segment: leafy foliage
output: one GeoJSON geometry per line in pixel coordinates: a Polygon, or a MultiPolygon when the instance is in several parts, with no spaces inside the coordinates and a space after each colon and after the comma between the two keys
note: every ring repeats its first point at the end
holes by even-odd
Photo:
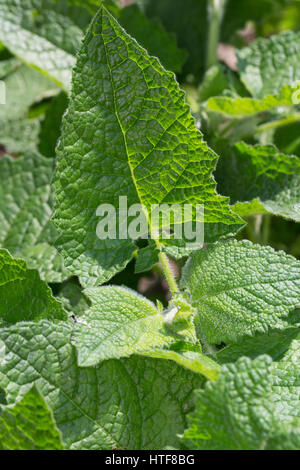
{"type": "Polygon", "coordinates": [[[300,448],[300,248],[299,27],[298,3],[293,0],[220,0],[138,0],[130,4],[116,0],[0,0],[0,450],[107,450],[172,449],[288,450],[300,448]],[[143,223],[133,215],[140,211],[145,223],[140,236],[122,232],[124,219],[138,228],[143,223]],[[192,244],[185,231],[186,225],[205,236],[192,244]],[[182,221],[172,209],[189,204],[190,212],[182,221]],[[98,228],[106,216],[108,232],[101,238],[98,228]],[[159,222],[152,216],[153,205],[161,210],[159,222]],[[127,209],[119,204],[127,196],[127,209]]]}
{"type": "Polygon", "coordinates": [[[93,21],[82,45],[73,77],[72,93],[68,110],[63,122],[62,137],[59,145],[54,187],[57,208],[53,219],[61,236],[57,245],[65,259],[66,267],[79,276],[83,285],[95,285],[107,281],[117,272],[125,267],[132,257],[136,247],[131,240],[99,240],[96,234],[97,221],[96,210],[101,203],[111,203],[118,209],[118,196],[127,195],[128,204],[141,203],[151,212],[151,204],[176,203],[205,204],[205,226],[207,239],[212,241],[219,237],[236,231],[242,222],[228,209],[228,200],[217,195],[215,191],[215,182],[211,176],[217,157],[207,146],[196,128],[183,94],[179,89],[173,75],[165,71],[156,59],[152,58],[127,35],[107,11],[101,10],[93,21]],[[87,79],[83,72],[87,63],[91,69],[87,79]],[[91,111],[88,103],[102,103],[91,111]],[[103,199],[98,196],[98,188],[105,195],[103,199]],[[90,142],[86,141],[85,132],[90,134],[90,142]],[[73,230],[84,226],[88,231],[73,230]],[[102,59],[100,63],[97,59],[100,49],[102,59]],[[94,167],[101,168],[100,173],[95,173],[94,167]],[[108,120],[111,124],[108,133],[106,129],[108,120]],[[80,186],[80,198],[75,199],[80,186]],[[100,76],[102,85],[96,86],[100,76]],[[106,89],[101,88],[107,83],[106,89]]]}
{"type": "Polygon", "coordinates": [[[93,366],[106,359],[125,357],[138,352],[142,352],[148,349],[163,347],[173,343],[175,339],[167,332],[163,317],[151,302],[123,288],[109,287],[86,289],[85,293],[92,302],[92,307],[85,315],[81,316],[74,328],[73,340],[78,352],[78,365],[83,366],[93,366]]]}
{"type": "Polygon", "coordinates": [[[49,282],[58,282],[68,277],[63,261],[54,246],[54,242],[57,236],[50,219],[52,208],[52,196],[50,190],[50,185],[53,169],[53,160],[45,158],[37,154],[23,156],[15,161],[8,157],[3,157],[0,161],[1,178],[0,189],[0,246],[9,250],[13,255],[22,256],[28,261],[29,267],[39,269],[43,279],[49,282]]]}
{"type": "Polygon", "coordinates": [[[270,327],[279,327],[283,328],[286,324],[284,318],[291,311],[299,306],[300,284],[300,262],[282,252],[276,252],[269,247],[262,247],[254,245],[247,241],[230,241],[210,246],[193,254],[184,270],[182,285],[190,291],[192,304],[197,307],[199,314],[199,330],[209,342],[217,343],[235,341],[239,336],[259,331],[265,331],[270,327]]]}
{"type": "Polygon", "coordinates": [[[299,431],[300,421],[296,419],[287,424],[276,408],[274,393],[272,389],[272,374],[271,359],[266,356],[261,356],[252,362],[246,358],[242,358],[234,365],[223,366],[221,375],[216,383],[209,383],[204,391],[197,394],[196,411],[190,418],[190,427],[185,433],[185,438],[191,440],[197,449],[265,450],[269,449],[296,450],[299,446],[299,431]]]}
{"type": "Polygon", "coordinates": [[[294,33],[290,31],[286,31],[279,35],[271,37],[270,39],[259,39],[252,44],[249,48],[242,49],[238,54],[239,68],[242,80],[250,92],[257,98],[262,98],[268,95],[279,93],[283,86],[288,84],[292,85],[297,81],[299,72],[299,47],[300,37],[299,33],[294,33]]]}
{"type": "Polygon", "coordinates": [[[35,323],[20,323],[13,328],[1,328],[0,337],[9,353],[4,364],[0,364],[0,380],[4,387],[11,384],[7,393],[7,403],[13,403],[25,395],[32,382],[36,384],[53,411],[56,423],[62,434],[64,446],[70,449],[109,449],[116,447],[155,449],[162,447],[179,445],[177,434],[182,433],[185,425],[185,416],[190,408],[190,397],[193,387],[201,384],[201,380],[195,375],[167,361],[133,357],[129,359],[103,362],[96,368],[81,368],[77,366],[75,349],[70,344],[71,331],[67,324],[54,325],[48,322],[35,323]],[[19,364],[18,371],[14,370],[16,360],[19,364]],[[156,432],[152,433],[155,425],[156,432]]]}
{"type": "Polygon", "coordinates": [[[26,319],[39,321],[42,318],[54,318],[62,320],[66,318],[62,305],[52,297],[51,292],[48,286],[40,280],[37,271],[27,269],[26,264],[23,260],[19,260],[12,258],[6,250],[0,250],[0,298],[1,302],[0,313],[0,319],[6,323],[15,323],[26,319]]]}
{"type": "Polygon", "coordinates": [[[51,412],[48,408],[44,400],[35,387],[27,392],[27,393],[20,402],[15,405],[12,408],[1,406],[0,411],[0,434],[1,450],[62,450],[62,445],[59,432],[56,428],[51,412]]]}
{"type": "Polygon", "coordinates": [[[273,146],[251,146],[244,143],[238,143],[231,149],[225,150],[222,157],[219,162],[216,177],[219,182],[218,188],[221,193],[230,196],[231,203],[236,205],[234,210],[244,215],[247,213],[247,203],[252,202],[257,199],[259,202],[256,209],[258,213],[266,211],[270,213],[300,222],[300,161],[297,157],[279,153],[277,149],[273,146]]]}
{"type": "Polygon", "coordinates": [[[73,2],[69,0],[58,1],[52,0],[26,0],[25,2],[17,0],[0,0],[0,22],[1,28],[0,39],[10,51],[30,65],[32,65],[55,80],[59,84],[67,88],[69,87],[71,70],[75,63],[75,55],[82,37],[82,32],[89,22],[91,17],[88,7],[96,8],[94,0],[83,2],[73,2]]]}

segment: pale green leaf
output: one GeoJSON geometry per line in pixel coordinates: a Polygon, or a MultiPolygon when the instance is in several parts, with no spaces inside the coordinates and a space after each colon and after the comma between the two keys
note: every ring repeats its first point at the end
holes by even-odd
{"type": "Polygon", "coordinates": [[[287,324],[287,315],[300,304],[300,262],[294,258],[282,252],[277,252],[270,247],[255,245],[248,241],[240,241],[230,240],[230,241],[209,246],[193,254],[184,269],[182,285],[190,292],[192,304],[198,310],[197,325],[200,334],[210,343],[235,342],[238,338],[258,332],[266,332],[270,328],[284,328],[287,324]]]}
{"type": "Polygon", "coordinates": [[[14,323],[19,321],[30,320],[38,321],[42,318],[65,320],[67,317],[61,303],[52,296],[50,288],[41,280],[37,271],[28,269],[24,260],[12,258],[6,250],[0,250],[0,319],[7,323],[14,323]]]}
{"type": "Polygon", "coordinates": [[[237,51],[238,63],[238,67],[242,81],[254,97],[261,99],[268,95],[277,95],[285,85],[294,85],[299,78],[300,68],[300,51],[299,47],[300,41],[300,32],[284,31],[282,34],[275,35],[268,39],[259,39],[254,42],[248,47],[237,51]]]}
{"type": "Polygon", "coordinates": [[[0,143],[4,146],[7,153],[20,154],[32,153],[37,151],[38,142],[38,138],[40,130],[40,119],[30,119],[22,118],[20,119],[6,120],[1,122],[0,131],[0,143]]]}
{"type": "Polygon", "coordinates": [[[118,210],[119,196],[127,196],[129,205],[141,202],[150,213],[152,204],[180,204],[189,203],[194,207],[198,204],[205,204],[205,241],[212,241],[235,232],[241,227],[241,221],[229,208],[227,198],[216,195],[214,178],[210,176],[216,165],[217,155],[208,148],[196,127],[183,93],[179,88],[172,73],[166,72],[156,58],[149,57],[146,51],[130,38],[106,10],[102,7],[92,23],[83,43],[73,75],[72,93],[68,110],[63,121],[62,137],[58,149],[57,167],[54,182],[56,205],[54,220],[60,234],[57,246],[64,256],[66,267],[79,276],[83,285],[90,286],[105,282],[129,263],[135,249],[134,243],[128,239],[99,240],[96,233],[98,219],[96,211],[100,204],[110,203],[118,210]]]}
{"type": "Polygon", "coordinates": [[[49,283],[54,283],[61,282],[68,278],[71,274],[65,268],[63,259],[54,246],[54,237],[50,236],[50,237],[47,236],[44,238],[49,239],[49,243],[45,242],[41,243],[37,243],[31,246],[18,250],[17,251],[22,258],[26,259],[28,267],[38,270],[42,279],[49,283]]]}
{"type": "Polygon", "coordinates": [[[202,383],[201,377],[186,370],[169,361],[134,356],[128,359],[104,361],[99,367],[83,368],[77,367],[75,350],[71,343],[71,327],[62,323],[58,325],[43,321],[37,324],[29,323],[21,323],[9,328],[1,328],[0,338],[5,345],[6,351],[5,361],[0,361],[0,381],[6,392],[8,404],[13,404],[27,393],[34,382],[44,396],[47,404],[53,411],[56,423],[62,434],[64,446],[68,449],[76,449],[93,450],[118,448],[135,449],[160,449],[169,446],[177,448],[180,444],[177,435],[183,432],[186,422],[185,416],[191,409],[191,392],[196,387],[200,387],[202,383]]]}
{"type": "Polygon", "coordinates": [[[4,60],[0,60],[0,78],[3,79],[17,68],[19,67],[21,62],[18,59],[14,58],[7,58],[4,60]]]}
{"type": "Polygon", "coordinates": [[[295,90],[292,86],[286,85],[280,91],[278,95],[268,95],[261,99],[261,100],[248,97],[238,97],[218,96],[210,98],[206,103],[206,107],[208,110],[235,117],[240,117],[247,116],[271,110],[274,108],[281,106],[294,106],[293,95],[295,90]]]}
{"type": "Polygon", "coordinates": [[[167,346],[175,342],[175,338],[167,329],[163,316],[152,303],[145,298],[128,289],[116,286],[109,286],[105,287],[86,289],[85,294],[92,302],[91,308],[77,320],[74,326],[73,342],[78,352],[78,365],[83,366],[93,366],[106,359],[125,357],[133,354],[167,346]]]}
{"type": "Polygon", "coordinates": [[[172,347],[168,349],[157,349],[144,353],[145,356],[170,360],[175,362],[181,366],[194,372],[200,374],[204,375],[207,379],[212,380],[216,380],[219,375],[220,370],[220,366],[213,360],[206,356],[201,352],[201,348],[198,348],[188,343],[192,347],[185,349],[181,349],[180,346],[177,350],[176,344],[172,347]]]}
{"type": "Polygon", "coordinates": [[[34,386],[32,389],[28,391],[21,401],[12,407],[0,406],[0,450],[62,450],[62,445],[59,431],[57,429],[50,410],[47,406],[43,398],[34,386]]]}
{"type": "Polygon", "coordinates": [[[291,422],[296,417],[300,418],[300,369],[300,343],[299,338],[292,342],[290,347],[280,361],[273,363],[272,368],[273,384],[272,388],[274,396],[277,412],[281,414],[285,422],[291,422]]]}
{"type": "Polygon", "coordinates": [[[14,119],[14,120],[26,117],[29,107],[33,104],[47,97],[50,97],[58,93],[58,87],[49,79],[41,75],[36,71],[24,64],[20,63],[4,80],[6,94],[6,104],[0,106],[0,122],[14,119]]]}
{"type": "Polygon", "coordinates": [[[5,146],[6,152],[19,153],[24,153],[36,150],[38,139],[39,125],[40,127],[39,119],[28,119],[28,111],[31,106],[46,98],[53,96],[58,92],[57,86],[50,80],[14,58],[7,61],[11,63],[11,67],[7,74],[3,80],[5,88],[5,95],[6,103],[0,106],[0,143],[5,146]]]}

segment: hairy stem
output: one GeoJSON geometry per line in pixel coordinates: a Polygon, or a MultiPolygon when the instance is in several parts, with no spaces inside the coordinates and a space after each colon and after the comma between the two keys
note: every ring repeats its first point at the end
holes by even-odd
{"type": "Polygon", "coordinates": [[[174,275],[170,266],[168,258],[166,254],[162,252],[162,249],[160,244],[158,240],[155,240],[156,245],[160,252],[159,253],[159,260],[161,264],[162,269],[169,286],[172,296],[179,292],[179,289],[174,275]]]}
{"type": "Polygon", "coordinates": [[[220,35],[220,30],[224,12],[226,3],[227,0],[209,0],[208,8],[209,22],[209,28],[207,49],[206,68],[207,69],[217,64],[218,60],[218,47],[220,35]]]}

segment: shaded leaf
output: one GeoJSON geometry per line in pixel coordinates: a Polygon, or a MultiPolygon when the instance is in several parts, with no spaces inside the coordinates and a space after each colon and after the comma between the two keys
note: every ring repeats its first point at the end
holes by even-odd
{"type": "Polygon", "coordinates": [[[7,249],[14,255],[26,258],[30,267],[38,269],[43,279],[49,282],[60,282],[69,276],[62,259],[54,246],[54,242],[57,236],[54,228],[50,220],[52,209],[52,199],[50,186],[53,170],[53,161],[37,154],[33,154],[14,160],[6,156],[0,159],[1,180],[0,185],[0,246],[7,249]]]}
{"type": "Polygon", "coordinates": [[[227,147],[219,161],[216,173],[216,178],[218,182],[218,191],[230,197],[232,204],[236,204],[233,209],[241,215],[246,215],[252,213],[259,213],[266,212],[299,222],[300,218],[300,158],[280,153],[274,146],[252,146],[241,142],[231,148],[227,147]]]}
{"type": "Polygon", "coordinates": [[[273,36],[269,39],[259,39],[254,42],[248,47],[237,51],[238,62],[238,66],[241,78],[243,82],[253,96],[260,99],[268,95],[278,94],[285,85],[294,85],[299,78],[299,55],[300,33],[295,33],[291,31],[284,31],[283,33],[273,36]]]}
{"type": "MultiPolygon", "coordinates": [[[[287,423],[285,423],[280,413],[276,411],[272,393],[272,372],[271,359],[267,356],[262,356],[253,361],[246,358],[239,359],[236,364],[223,366],[218,381],[208,383],[205,390],[197,392],[195,413],[189,417],[189,427],[184,435],[186,443],[193,449],[226,450],[294,450],[300,447],[300,419],[287,423]]],[[[297,408],[300,409],[300,401],[297,408]]]]}
{"type": "Polygon", "coordinates": [[[99,367],[81,368],[77,366],[75,350],[71,345],[71,328],[66,324],[55,325],[45,321],[37,324],[24,323],[0,330],[0,339],[4,342],[6,349],[5,361],[0,362],[0,380],[7,393],[7,400],[10,405],[22,398],[35,383],[53,412],[56,423],[62,434],[64,446],[68,449],[100,450],[124,447],[128,449],[159,449],[169,446],[177,448],[180,444],[177,434],[182,433],[186,424],[185,415],[192,409],[191,393],[194,388],[202,385],[202,379],[169,361],[132,356],[130,359],[104,361],[99,367]]]}
{"type": "Polygon", "coordinates": [[[6,250],[0,250],[0,319],[7,323],[15,323],[20,321],[29,320],[38,321],[43,318],[65,320],[67,317],[61,303],[52,296],[50,288],[41,280],[37,271],[28,269],[24,260],[12,258],[6,250]]]}
{"type": "Polygon", "coordinates": [[[51,413],[43,398],[34,386],[32,389],[28,391],[21,401],[12,407],[8,407],[0,406],[0,450],[63,450],[59,431],[57,429],[51,413]]]}
{"type": "Polygon", "coordinates": [[[237,231],[243,223],[228,207],[228,200],[216,194],[214,180],[211,175],[218,157],[208,148],[196,127],[183,93],[179,88],[172,73],[166,72],[155,58],[150,57],[135,41],[131,39],[105,9],[101,8],[92,23],[83,43],[74,72],[72,92],[68,111],[63,120],[62,136],[58,149],[57,167],[54,182],[56,205],[54,220],[60,234],[57,246],[64,256],[66,267],[79,276],[84,287],[106,282],[117,272],[123,269],[130,260],[135,250],[135,244],[129,239],[112,239],[100,240],[96,234],[98,218],[96,212],[101,203],[110,203],[118,210],[119,196],[127,196],[128,207],[134,203],[141,203],[151,214],[151,206],[155,204],[180,204],[189,203],[194,207],[198,204],[205,204],[205,237],[208,242],[237,231]]]}

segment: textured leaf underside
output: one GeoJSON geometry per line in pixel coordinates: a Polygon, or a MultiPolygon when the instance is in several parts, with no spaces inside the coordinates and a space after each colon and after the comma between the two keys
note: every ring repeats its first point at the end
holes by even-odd
{"type": "MultiPolygon", "coordinates": [[[[279,409],[276,409],[275,396],[272,387],[273,378],[271,361],[268,356],[261,356],[252,362],[247,358],[242,358],[235,364],[224,366],[217,382],[210,382],[204,391],[197,391],[196,410],[189,418],[190,427],[185,433],[186,443],[195,449],[218,450],[271,450],[297,450],[300,445],[300,420],[296,419],[287,422],[279,409]]],[[[299,399],[296,405],[299,413],[300,405],[299,399]]]]}
{"type": "Polygon", "coordinates": [[[197,322],[201,334],[210,342],[217,343],[235,341],[240,337],[251,334],[257,331],[266,332],[270,328],[284,328],[287,324],[287,317],[289,313],[299,306],[300,288],[300,262],[294,258],[282,252],[277,252],[271,248],[253,244],[247,241],[238,242],[233,240],[206,247],[194,254],[184,269],[182,285],[189,290],[193,306],[198,309],[197,322]]]}
{"type": "Polygon", "coordinates": [[[0,329],[0,338],[5,346],[6,354],[0,364],[0,382],[5,389],[8,404],[13,404],[22,398],[35,383],[53,412],[56,423],[61,432],[64,445],[67,449],[83,449],[87,450],[108,449],[123,447],[127,449],[159,449],[169,446],[177,448],[180,444],[177,435],[183,432],[186,425],[185,415],[191,410],[191,394],[193,389],[201,386],[202,378],[169,361],[132,356],[128,359],[104,361],[98,367],[78,368],[75,348],[71,344],[71,327],[62,323],[57,325],[44,321],[37,323],[23,323],[0,329]]]}
{"type": "Polygon", "coordinates": [[[86,289],[85,293],[92,302],[92,306],[88,312],[80,317],[74,327],[73,341],[78,351],[78,365],[83,366],[93,366],[106,359],[125,357],[132,354],[166,346],[175,342],[175,338],[167,332],[164,322],[163,316],[150,301],[131,290],[116,286],[106,286],[108,287],[86,289]]]}
{"type": "Polygon", "coordinates": [[[231,203],[235,204],[234,210],[241,214],[247,215],[248,206],[252,212],[262,213],[266,212],[299,222],[300,222],[300,162],[299,157],[282,154],[273,145],[263,146],[251,146],[242,142],[237,144],[232,148],[226,150],[219,161],[216,173],[216,178],[218,182],[218,191],[230,197],[231,203]],[[253,204],[257,201],[256,210],[253,204]]]}

